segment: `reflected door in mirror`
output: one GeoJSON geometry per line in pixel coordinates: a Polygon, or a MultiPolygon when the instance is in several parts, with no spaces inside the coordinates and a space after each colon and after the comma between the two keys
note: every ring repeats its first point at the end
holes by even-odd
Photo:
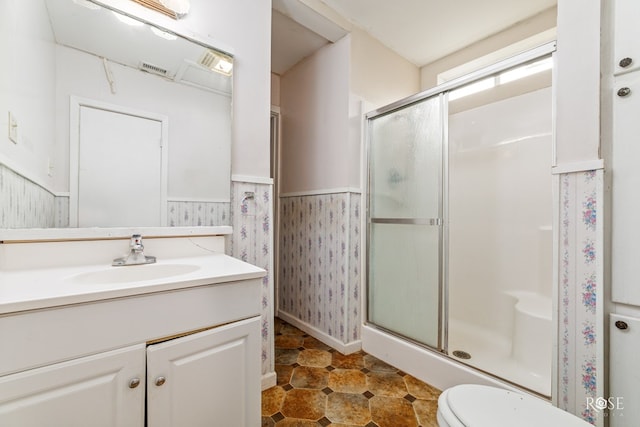
{"type": "Polygon", "coordinates": [[[162,123],[156,120],[92,107],[82,106],[80,112],[78,192],[78,227],[109,226],[163,226],[161,215],[163,211],[162,176],[162,123]]]}

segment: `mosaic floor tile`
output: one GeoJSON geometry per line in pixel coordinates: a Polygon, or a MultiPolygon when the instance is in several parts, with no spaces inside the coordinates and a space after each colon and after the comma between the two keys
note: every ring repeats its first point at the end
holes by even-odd
{"type": "Polygon", "coordinates": [[[301,351],[298,357],[297,363],[304,366],[316,367],[320,367],[324,368],[330,365],[332,360],[331,353],[322,350],[312,349],[306,349],[301,351]]]}
{"type": "Polygon", "coordinates": [[[348,355],[342,354],[280,319],[274,320],[277,385],[262,392],[262,427],[436,427],[437,400],[440,391],[370,355],[361,351],[348,355]]]}
{"type": "Polygon", "coordinates": [[[418,427],[417,418],[412,404],[405,399],[401,398],[387,398],[379,396],[374,396],[369,400],[371,408],[372,421],[380,427],[418,427]]]}
{"type": "Polygon", "coordinates": [[[407,388],[403,378],[395,372],[369,372],[366,376],[368,390],[372,392],[374,395],[379,396],[396,397],[401,398],[408,394],[407,388]]]}
{"type": "Polygon", "coordinates": [[[306,420],[317,420],[323,417],[325,413],[327,395],[319,390],[297,389],[293,388],[287,392],[283,402],[281,412],[285,417],[292,418],[296,418],[306,420]]]}
{"type": "Polygon", "coordinates": [[[359,370],[351,369],[336,369],[330,372],[328,385],[334,392],[353,393],[361,394],[367,391],[367,386],[366,375],[359,370]]]}
{"type": "Polygon", "coordinates": [[[330,421],[338,423],[357,425],[363,426],[371,421],[371,413],[369,407],[369,400],[361,394],[339,393],[333,393],[328,396],[326,411],[326,416],[330,421]]]}
{"type": "Polygon", "coordinates": [[[329,373],[326,369],[304,366],[299,366],[294,369],[293,374],[289,383],[295,388],[320,389],[327,387],[329,380],[329,373]]]}

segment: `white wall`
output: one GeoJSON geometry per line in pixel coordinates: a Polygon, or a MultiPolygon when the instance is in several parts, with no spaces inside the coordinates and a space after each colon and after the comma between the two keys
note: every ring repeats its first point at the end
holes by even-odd
{"type": "Polygon", "coordinates": [[[282,121],[281,170],[280,192],[286,193],[325,189],[344,188],[349,186],[349,169],[360,166],[351,164],[346,150],[348,138],[350,37],[347,36],[334,44],[327,45],[310,57],[299,63],[281,77],[281,105],[282,121]]]}
{"type": "Polygon", "coordinates": [[[53,70],[55,66],[54,40],[46,9],[43,1],[1,0],[0,5],[0,50],[2,57],[0,71],[0,162],[4,163],[51,190],[52,181],[48,175],[48,160],[54,155],[54,118],[52,112],[54,107],[55,87],[53,70]],[[18,143],[15,144],[8,139],[8,112],[13,113],[18,121],[18,143]]]}
{"type": "Polygon", "coordinates": [[[231,129],[231,98],[227,96],[172,82],[157,76],[113,63],[109,64],[116,86],[116,93],[111,93],[101,58],[77,50],[57,45],[57,65],[56,138],[58,142],[56,153],[56,191],[69,191],[69,96],[76,96],[151,113],[168,116],[168,199],[212,201],[230,201],[230,156],[229,145],[231,129]]]}
{"type": "MultiPolygon", "coordinates": [[[[432,63],[424,66],[420,69],[421,89],[424,90],[431,88],[437,85],[437,76],[441,73],[499,50],[533,36],[547,30],[554,28],[556,24],[557,9],[554,7],[542,12],[511,27],[499,33],[476,42],[471,45],[432,63]]],[[[495,62],[503,58],[492,60],[495,62]]]]}
{"type": "Polygon", "coordinates": [[[318,190],[353,188],[361,188],[362,114],[372,109],[416,93],[419,89],[419,69],[360,30],[354,30],[349,35],[335,43],[326,46],[285,73],[280,79],[280,104],[282,108],[282,145],[281,158],[282,172],[281,191],[285,193],[318,190]]]}
{"type": "MultiPolygon", "coordinates": [[[[556,90],[556,165],[568,165],[583,162],[590,162],[600,160],[600,19],[601,1],[561,0],[558,4],[558,34],[555,77],[556,90]]],[[[578,170],[597,169],[597,163],[585,167],[569,168],[578,170]]]]}
{"type": "Polygon", "coordinates": [[[365,100],[374,108],[388,104],[420,91],[420,75],[418,67],[403,58],[361,30],[354,29],[351,33],[352,46],[351,51],[351,92],[365,100]]]}

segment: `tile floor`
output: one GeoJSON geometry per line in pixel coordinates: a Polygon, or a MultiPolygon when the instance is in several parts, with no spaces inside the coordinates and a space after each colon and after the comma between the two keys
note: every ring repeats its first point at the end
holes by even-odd
{"type": "Polygon", "coordinates": [[[437,401],[440,391],[364,352],[344,355],[287,323],[275,318],[275,368],[277,375],[277,385],[262,392],[262,426],[314,427],[318,426],[353,427],[437,427],[436,419],[437,401]]]}

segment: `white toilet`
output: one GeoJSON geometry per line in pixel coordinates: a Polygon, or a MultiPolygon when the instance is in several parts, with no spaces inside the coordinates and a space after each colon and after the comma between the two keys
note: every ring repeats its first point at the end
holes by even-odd
{"type": "Polygon", "coordinates": [[[527,395],[494,387],[470,384],[463,384],[445,390],[438,399],[437,422],[440,427],[542,427],[593,427],[589,423],[540,399],[527,395]]]}

